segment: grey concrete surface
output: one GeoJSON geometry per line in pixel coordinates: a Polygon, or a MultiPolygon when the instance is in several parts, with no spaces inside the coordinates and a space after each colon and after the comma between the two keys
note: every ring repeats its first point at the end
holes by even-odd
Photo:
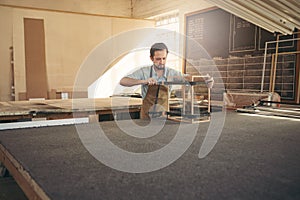
{"type": "MultiPolygon", "coordinates": [[[[93,157],[83,146],[73,125],[27,129],[0,131],[0,141],[15,157],[19,161],[51,199],[215,199],[300,199],[300,122],[283,119],[274,119],[243,115],[228,111],[222,133],[216,145],[207,157],[198,159],[198,154],[209,124],[208,122],[201,123],[194,141],[185,153],[180,158],[170,165],[160,170],[147,173],[127,173],[115,170],[103,164],[93,157]]],[[[137,139],[122,133],[114,122],[100,122],[101,127],[110,139],[121,148],[135,152],[150,152],[161,148],[169,143],[177,132],[178,124],[169,121],[159,134],[148,139],[137,139]]],[[[146,125],[145,121],[135,121],[142,125],[146,125]]]]}

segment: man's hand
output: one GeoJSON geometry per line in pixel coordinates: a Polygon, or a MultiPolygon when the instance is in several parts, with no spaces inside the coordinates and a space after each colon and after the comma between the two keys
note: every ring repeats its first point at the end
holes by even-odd
{"type": "Polygon", "coordinates": [[[147,81],[146,84],[149,85],[156,85],[157,83],[157,81],[153,78],[149,78],[145,81],[147,81]]]}
{"type": "Polygon", "coordinates": [[[212,88],[214,84],[214,80],[212,76],[211,78],[207,73],[207,77],[205,78],[205,82],[208,88],[212,88]]]}

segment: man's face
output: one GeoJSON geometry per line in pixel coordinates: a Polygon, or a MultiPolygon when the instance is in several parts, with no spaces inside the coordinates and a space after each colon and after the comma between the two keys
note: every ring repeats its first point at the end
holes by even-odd
{"type": "Polygon", "coordinates": [[[150,57],[153,63],[156,68],[162,70],[160,69],[164,69],[166,63],[167,55],[167,51],[165,50],[159,50],[154,52],[154,56],[152,57],[150,57]]]}

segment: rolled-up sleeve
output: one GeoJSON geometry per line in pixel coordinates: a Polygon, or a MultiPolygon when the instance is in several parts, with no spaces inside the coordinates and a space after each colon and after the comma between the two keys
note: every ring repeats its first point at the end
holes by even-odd
{"type": "Polygon", "coordinates": [[[150,70],[148,69],[151,67],[145,67],[141,68],[137,70],[130,74],[126,75],[126,77],[140,80],[147,80],[145,79],[149,78],[150,74],[150,70]]]}

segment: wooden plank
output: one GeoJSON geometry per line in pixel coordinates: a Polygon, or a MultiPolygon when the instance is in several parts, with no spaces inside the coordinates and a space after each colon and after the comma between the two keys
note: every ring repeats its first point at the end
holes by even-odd
{"type": "Polygon", "coordinates": [[[47,82],[46,63],[45,46],[45,41],[44,20],[42,19],[24,18],[24,29],[25,55],[26,77],[26,84],[27,98],[47,98],[47,91],[48,87],[47,82]]]}
{"type": "Polygon", "coordinates": [[[240,108],[236,110],[238,111],[237,112],[247,113],[254,114],[269,116],[285,117],[292,118],[300,119],[300,116],[298,115],[291,114],[289,113],[281,112],[267,111],[256,109],[246,109],[240,108]]]}
{"type": "Polygon", "coordinates": [[[109,98],[89,99],[85,98],[79,99],[68,99],[42,100],[26,101],[22,101],[0,102],[0,120],[20,119],[27,118],[32,118],[45,117],[48,119],[60,119],[78,117],[88,117],[91,113],[102,114],[108,114],[114,112],[138,112],[141,108],[142,103],[142,99],[136,98],[118,97],[109,98]]]}
{"type": "Polygon", "coordinates": [[[241,108],[245,106],[249,106],[256,103],[260,100],[266,98],[268,98],[269,94],[270,93],[251,93],[233,92],[226,92],[228,93],[224,93],[224,100],[226,108],[231,108],[235,109],[237,108],[241,108]]]}
{"type": "Polygon", "coordinates": [[[8,151],[1,143],[0,145],[0,160],[8,170],[10,173],[14,178],[25,194],[28,198],[29,199],[42,200],[46,200],[50,199],[47,195],[37,183],[32,179],[30,175],[23,167],[8,151]]]}

